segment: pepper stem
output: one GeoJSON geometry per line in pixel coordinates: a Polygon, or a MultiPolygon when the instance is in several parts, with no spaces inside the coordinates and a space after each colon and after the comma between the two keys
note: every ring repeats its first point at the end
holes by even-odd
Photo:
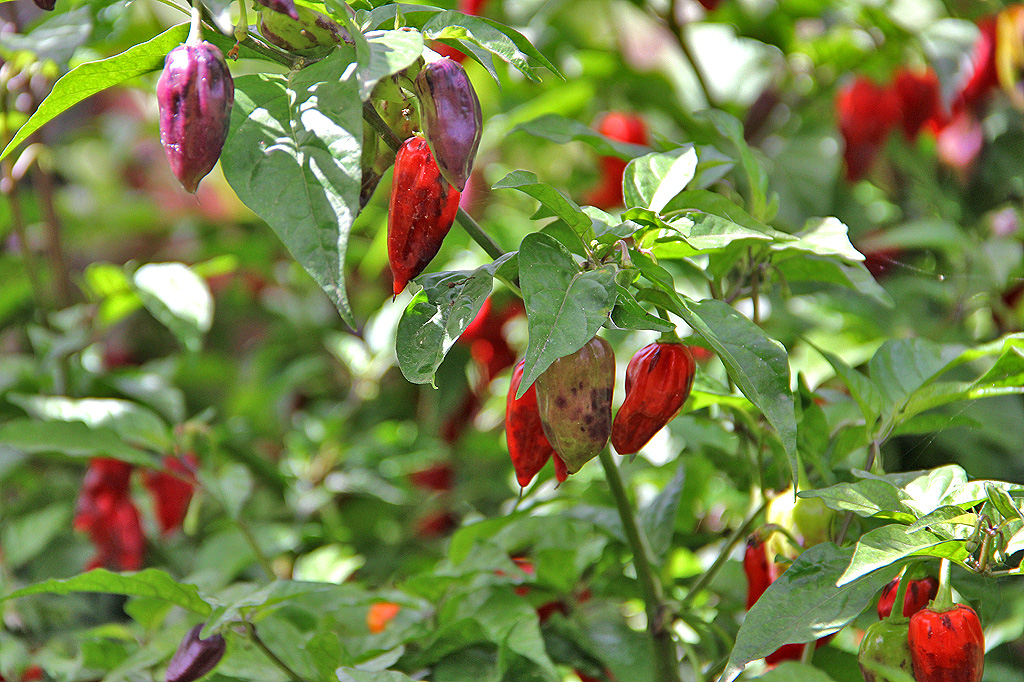
{"type": "Polygon", "coordinates": [[[910,570],[904,570],[899,580],[893,606],[886,620],[891,623],[907,622],[909,620],[904,614],[904,605],[906,592],[911,581],[909,579],[910,570]]]}
{"type": "Polygon", "coordinates": [[[944,557],[941,561],[939,575],[939,587],[936,597],[929,603],[928,608],[932,611],[938,613],[943,613],[954,609],[955,604],[952,597],[952,587],[950,578],[951,568],[951,562],[944,557]]]}
{"type": "Polygon", "coordinates": [[[194,0],[191,9],[190,30],[185,44],[198,44],[202,40],[201,17],[201,8],[199,0],[194,0]]]}

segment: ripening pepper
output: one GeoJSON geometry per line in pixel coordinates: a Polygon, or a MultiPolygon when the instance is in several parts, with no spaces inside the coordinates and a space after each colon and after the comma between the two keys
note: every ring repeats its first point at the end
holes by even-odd
{"type": "Polygon", "coordinates": [[[890,682],[890,678],[882,672],[876,672],[871,664],[876,664],[905,671],[909,675],[912,669],[911,657],[908,642],[908,623],[905,618],[897,621],[883,620],[868,627],[861,641],[858,654],[858,660],[865,682],[890,682]]]}
{"type": "Polygon", "coordinates": [[[409,280],[417,276],[440,250],[444,238],[452,226],[459,206],[460,192],[443,179],[424,138],[414,136],[404,142],[396,155],[389,209],[387,236],[389,261],[394,278],[393,292],[396,296],[403,291],[409,280]]]}
{"type": "Polygon", "coordinates": [[[187,191],[194,193],[201,179],[207,175],[218,160],[229,129],[230,114],[234,99],[234,86],[230,72],[219,48],[205,41],[188,42],[173,49],[167,55],[164,68],[157,85],[160,137],[173,173],[187,191]]]}
{"type": "Polygon", "coordinates": [[[607,341],[596,336],[577,351],[557,359],[536,380],[537,403],[542,426],[549,441],[566,465],[568,473],[573,474],[604,448],[610,436],[612,420],[611,409],[615,375],[614,354],[607,341]]]}
{"type": "MultiPolygon", "coordinates": [[[[909,617],[926,606],[937,595],[939,586],[938,580],[931,575],[921,579],[911,581],[905,592],[903,616],[909,617]]],[[[901,578],[897,577],[884,587],[879,599],[877,608],[879,619],[885,619],[891,613],[901,578]]]]}
{"type": "Polygon", "coordinates": [[[910,620],[908,640],[913,665],[914,677],[917,682],[981,682],[984,665],[984,635],[977,615],[972,608],[964,604],[955,604],[951,610],[935,611],[932,606],[926,607],[913,615],[910,620]]]}
{"type": "Polygon", "coordinates": [[[353,42],[347,30],[329,16],[303,6],[295,6],[296,17],[265,7],[259,9],[259,33],[270,43],[286,51],[309,56],[322,56],[339,45],[353,42]]]}
{"type": "Polygon", "coordinates": [[[214,669],[224,655],[226,648],[225,639],[219,634],[214,634],[205,639],[199,637],[204,624],[198,624],[188,631],[171,659],[166,672],[166,682],[193,682],[202,677],[214,669]]]}
{"type": "Polygon", "coordinates": [[[372,634],[378,634],[384,631],[389,623],[396,617],[401,610],[401,605],[391,602],[384,601],[372,603],[369,608],[366,621],[368,630],[372,634]]]}
{"type": "Polygon", "coordinates": [[[767,589],[773,580],[772,573],[772,566],[768,558],[764,541],[756,535],[750,535],[747,540],[743,561],[744,572],[746,576],[748,589],[746,607],[748,611],[767,589]]]}
{"type": "Polygon", "coordinates": [[[612,445],[619,454],[636,454],[660,430],[672,420],[682,407],[691,391],[695,373],[695,360],[688,347],[679,343],[665,343],[655,342],[641,349],[630,359],[626,370],[625,387],[626,397],[614,419],[611,435],[612,445]]]}
{"type": "MultiPolygon", "coordinates": [[[[532,386],[517,400],[515,396],[521,383],[525,360],[520,360],[514,368],[506,401],[506,418],[505,423],[507,444],[517,479],[521,487],[525,488],[555,453],[543,429],[538,410],[536,385],[532,386]]],[[[564,480],[564,475],[557,480],[564,480]]]]}
{"type": "Polygon", "coordinates": [[[415,80],[415,90],[421,106],[421,123],[424,134],[443,177],[460,192],[464,190],[472,169],[482,133],[482,117],[479,99],[463,67],[458,61],[446,57],[423,65],[415,80]]]}

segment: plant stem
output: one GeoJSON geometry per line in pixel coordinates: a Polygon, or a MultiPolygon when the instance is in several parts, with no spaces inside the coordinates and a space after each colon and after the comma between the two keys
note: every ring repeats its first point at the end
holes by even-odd
{"type": "Polygon", "coordinates": [[[653,640],[658,682],[681,682],[676,644],[672,639],[668,609],[664,601],[661,583],[655,572],[648,542],[637,523],[633,508],[626,491],[618,468],[608,448],[603,448],[599,455],[607,480],[618,510],[622,525],[633,554],[633,563],[644,600],[648,628],[653,640]]]}
{"type": "Polygon", "coordinates": [[[259,636],[254,625],[246,620],[244,624],[246,628],[248,636],[255,646],[261,650],[271,661],[277,667],[289,677],[294,682],[307,682],[298,674],[273,652],[259,636]]]}
{"type": "Polygon", "coordinates": [[[940,613],[952,610],[954,606],[950,576],[951,570],[951,563],[949,559],[941,558],[939,577],[939,587],[936,597],[929,603],[928,608],[935,612],[940,613]]]}
{"type": "Polygon", "coordinates": [[[199,43],[202,39],[201,18],[201,8],[198,0],[193,2],[190,13],[190,30],[185,43],[190,45],[199,43]]]}
{"type": "Polygon", "coordinates": [[[245,522],[240,519],[233,519],[236,526],[253,552],[258,562],[270,580],[274,580],[275,574],[271,562],[259,546],[257,541],[251,530],[245,522]]]}
{"type": "Polygon", "coordinates": [[[678,0],[672,0],[666,13],[665,18],[669,28],[675,36],[680,47],[695,76],[700,88],[709,108],[718,108],[717,100],[713,95],[708,81],[689,43],[686,27],[680,23],[677,17],[677,11],[678,0]]]}
{"type": "Polygon", "coordinates": [[[53,283],[55,291],[55,298],[58,308],[64,308],[70,305],[73,299],[73,289],[62,242],[60,224],[54,203],[54,187],[51,173],[37,163],[37,170],[36,175],[39,199],[43,209],[44,218],[46,249],[51,268],[53,272],[53,283]]]}
{"type": "Polygon", "coordinates": [[[909,619],[903,614],[905,597],[908,585],[911,581],[908,578],[909,571],[905,570],[899,580],[897,589],[892,609],[886,620],[893,622],[907,621],[909,619]]]}
{"type": "Polygon", "coordinates": [[[764,500],[757,509],[750,513],[743,523],[732,532],[723,548],[712,564],[696,583],[691,587],[689,592],[680,602],[679,610],[685,610],[696,596],[706,588],[715,578],[728,559],[733,549],[742,538],[749,534],[751,527],[759,516],[763,513],[767,506],[769,500],[764,500]]]}

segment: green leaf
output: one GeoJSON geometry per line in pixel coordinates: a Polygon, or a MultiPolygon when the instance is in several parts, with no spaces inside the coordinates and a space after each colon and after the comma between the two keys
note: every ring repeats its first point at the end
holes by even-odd
{"type": "Polygon", "coordinates": [[[423,287],[408,304],[397,327],[396,350],[399,366],[406,379],[412,383],[433,383],[436,371],[452,346],[473,320],[492,289],[494,273],[513,254],[505,254],[497,260],[474,270],[434,273],[422,276],[416,280],[423,287]]]}
{"type": "Polygon", "coordinates": [[[510,132],[520,131],[561,144],[573,141],[582,141],[592,146],[597,153],[603,156],[614,156],[624,159],[631,159],[648,152],[647,146],[624,142],[607,137],[580,122],[555,113],[548,113],[526,122],[518,124],[510,132]]]}
{"type": "Polygon", "coordinates": [[[644,526],[649,540],[653,557],[657,566],[662,564],[672,543],[675,527],[675,523],[685,480],[685,466],[681,460],[677,466],[675,475],[656,497],[641,511],[640,519],[644,526]]]}
{"type": "Polygon", "coordinates": [[[851,367],[838,356],[817,346],[813,347],[829,362],[839,379],[843,381],[849,390],[851,395],[858,404],[869,428],[873,426],[880,416],[883,408],[883,396],[871,379],[851,367]]]}
{"type": "Polygon", "coordinates": [[[757,678],[762,682],[835,682],[835,680],[823,671],[810,665],[795,661],[784,661],[771,670],[757,678]]]}
{"type": "Polygon", "coordinates": [[[31,416],[42,421],[82,422],[93,428],[105,427],[114,431],[125,442],[136,446],[164,452],[171,451],[172,440],[168,427],[155,413],[133,402],[108,398],[73,399],[57,396],[38,396],[11,394],[9,400],[23,409],[31,416]]]}
{"type": "Polygon", "coordinates": [[[366,32],[365,37],[369,47],[369,63],[359,69],[360,90],[359,94],[362,101],[367,100],[377,82],[382,78],[398,73],[412,64],[423,54],[423,35],[417,31],[403,30],[366,32]]]}
{"type": "Polygon", "coordinates": [[[627,208],[640,207],[659,213],[682,191],[694,177],[697,167],[698,160],[696,151],[692,145],[686,145],[670,152],[660,153],[651,153],[633,160],[627,165],[623,178],[623,189],[624,201],[627,208]]]}
{"type": "Polygon", "coordinates": [[[360,670],[353,668],[342,667],[337,670],[337,674],[338,682],[413,682],[413,679],[402,673],[388,670],[378,671],[372,671],[360,670]]]}
{"type": "Polygon", "coordinates": [[[742,123],[735,117],[723,111],[713,108],[702,112],[698,115],[708,119],[723,137],[733,144],[739,158],[740,168],[744,171],[749,193],[749,206],[752,214],[759,220],[766,221],[771,219],[773,211],[768,198],[768,176],[763,166],[757,158],[745,139],[742,123]]]}
{"type": "Polygon", "coordinates": [[[529,336],[523,375],[517,397],[521,397],[543,371],[555,360],[578,350],[593,338],[607,319],[615,302],[616,294],[613,269],[607,268],[582,272],[570,253],[552,237],[542,233],[532,233],[523,239],[519,253],[520,282],[527,313],[529,336]]]}
{"type": "Polygon", "coordinates": [[[836,258],[851,262],[862,262],[865,258],[852,244],[849,239],[847,226],[834,217],[810,219],[803,230],[793,236],[797,239],[778,243],[773,246],[773,250],[794,250],[804,253],[836,258]]]}
{"type": "Polygon", "coordinates": [[[175,581],[166,572],[155,569],[147,569],[133,573],[116,573],[100,568],[66,579],[51,579],[15,591],[3,597],[0,601],[38,594],[55,594],[64,595],[78,592],[105,593],[138,596],[155,597],[205,617],[211,613],[211,605],[201,597],[195,585],[175,581]]]}
{"type": "Polygon", "coordinates": [[[59,453],[72,457],[108,457],[143,466],[151,466],[156,463],[154,458],[135,448],[125,444],[114,429],[103,427],[93,427],[79,421],[57,421],[43,422],[30,419],[15,419],[0,425],[0,443],[30,454],[41,453],[59,453]]]}
{"type": "Polygon", "coordinates": [[[583,239],[585,243],[589,243],[594,237],[591,218],[571,199],[563,192],[545,183],[539,182],[535,173],[520,170],[511,172],[492,186],[493,189],[514,188],[536,199],[553,214],[565,222],[583,239]]]}
{"type": "Polygon", "coordinates": [[[620,329],[649,330],[661,332],[668,332],[675,330],[675,325],[670,322],[652,314],[646,310],[638,303],[629,290],[616,284],[616,302],[611,314],[611,321],[615,327],[620,329]]]}
{"type": "Polygon", "coordinates": [[[349,67],[352,49],[339,49],[323,60],[287,76],[249,75],[235,79],[236,95],[230,132],[222,156],[222,165],[226,179],[243,202],[268,223],[297,260],[329,296],[348,326],[356,326],[345,289],[344,265],[350,227],[358,211],[361,176],[360,162],[363,127],[357,81],[349,67]]]}
{"type": "Polygon", "coordinates": [[[735,644],[721,679],[726,682],[735,679],[747,663],[770,654],[783,644],[808,642],[837,631],[858,616],[873,600],[877,592],[898,573],[897,567],[877,572],[837,587],[837,581],[851,561],[852,550],[826,542],[814,546],[802,553],[787,570],[773,582],[749,611],[737,635],[735,644]]]}
{"type": "Polygon", "coordinates": [[[790,386],[790,372],[787,352],[782,344],[766,335],[762,329],[724,302],[712,299],[696,303],[662,291],[651,290],[644,298],[674,312],[707,341],[725,365],[729,375],[747,398],[759,408],[779,435],[790,462],[793,481],[797,481],[797,430],[794,399],[790,386]]]}
{"type": "Polygon", "coordinates": [[[18,569],[41,553],[53,539],[68,529],[71,521],[71,507],[66,504],[56,504],[19,516],[12,516],[6,519],[0,533],[0,544],[4,549],[4,561],[11,569],[18,569]]]}
{"type": "Polygon", "coordinates": [[[903,403],[916,391],[930,381],[945,368],[948,362],[958,354],[960,349],[948,348],[922,338],[910,338],[906,339],[888,339],[876,352],[869,362],[869,369],[872,380],[886,398],[891,408],[895,408],[903,403]]]}
{"type": "Polygon", "coordinates": [[[135,46],[121,54],[105,59],[79,65],[60,78],[54,85],[50,93],[17,132],[0,155],[1,160],[48,121],[90,96],[110,87],[151,71],[162,69],[166,54],[187,37],[189,27],[187,23],[172,27],[148,41],[135,46]]]}
{"type": "Polygon", "coordinates": [[[143,304],[153,316],[168,328],[190,352],[198,352],[201,348],[203,335],[211,328],[213,313],[213,300],[205,281],[181,263],[152,263],[141,266],[133,275],[133,285],[143,304]]]}
{"type": "Polygon", "coordinates": [[[837,582],[841,587],[885,568],[890,567],[908,557],[918,555],[945,557],[961,562],[969,556],[963,542],[948,540],[926,530],[908,532],[907,527],[900,524],[889,524],[870,531],[861,536],[854,549],[853,557],[837,582]]]}
{"type": "Polygon", "coordinates": [[[823,489],[800,491],[798,497],[818,497],[830,508],[839,511],[851,511],[862,517],[871,517],[881,512],[899,511],[911,515],[913,510],[903,504],[903,500],[910,497],[894,485],[886,481],[869,479],[848,483],[840,483],[823,489]]]}

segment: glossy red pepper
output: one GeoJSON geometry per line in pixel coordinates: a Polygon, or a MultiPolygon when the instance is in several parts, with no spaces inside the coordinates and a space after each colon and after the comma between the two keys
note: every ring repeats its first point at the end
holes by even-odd
{"type": "Polygon", "coordinates": [[[984,665],[984,635],[977,615],[971,607],[958,603],[950,611],[938,612],[928,606],[914,614],[910,620],[908,639],[916,682],[981,682],[984,665]]]}
{"type": "Polygon", "coordinates": [[[689,348],[683,344],[655,342],[644,347],[633,356],[627,365],[625,383],[626,396],[614,419],[611,435],[612,445],[619,454],[634,454],[650,441],[653,436],[673,419],[685,402],[692,389],[696,366],[694,357],[689,348]]]}
{"type": "Polygon", "coordinates": [[[844,155],[847,179],[852,182],[862,179],[869,171],[892,129],[900,120],[899,104],[894,90],[876,83],[865,77],[858,77],[838,92],[835,103],[840,133],[844,140],[844,155]]]}
{"type": "MultiPolygon", "coordinates": [[[[905,593],[903,615],[909,617],[926,606],[938,594],[939,582],[934,576],[928,576],[921,579],[911,581],[905,593]]],[[[890,615],[895,601],[900,580],[899,576],[884,587],[879,599],[877,610],[880,619],[885,619],[890,615]]]]}
{"type": "Polygon", "coordinates": [[[748,587],[746,607],[748,611],[765,591],[772,582],[772,567],[768,559],[764,541],[755,535],[751,535],[747,540],[743,561],[743,565],[748,587]]]}
{"type": "Polygon", "coordinates": [[[389,209],[387,238],[389,260],[394,278],[394,295],[404,290],[409,280],[420,274],[438,252],[444,239],[452,225],[459,206],[460,192],[443,179],[424,138],[415,135],[404,142],[396,155],[389,209]]]}
{"type": "Polygon", "coordinates": [[[907,68],[900,68],[894,78],[893,85],[899,104],[901,126],[906,140],[914,140],[922,129],[929,125],[935,132],[944,125],[945,117],[941,103],[938,77],[933,70],[918,71],[907,68]]]}
{"type": "MultiPolygon", "coordinates": [[[[538,410],[535,385],[530,387],[517,401],[515,396],[521,383],[525,360],[521,360],[514,368],[506,401],[506,437],[510,455],[519,485],[526,488],[552,455],[557,456],[544,432],[538,410]]],[[[557,480],[564,481],[564,476],[557,480]]],[[[556,473],[558,463],[556,459],[556,473]]]]}

